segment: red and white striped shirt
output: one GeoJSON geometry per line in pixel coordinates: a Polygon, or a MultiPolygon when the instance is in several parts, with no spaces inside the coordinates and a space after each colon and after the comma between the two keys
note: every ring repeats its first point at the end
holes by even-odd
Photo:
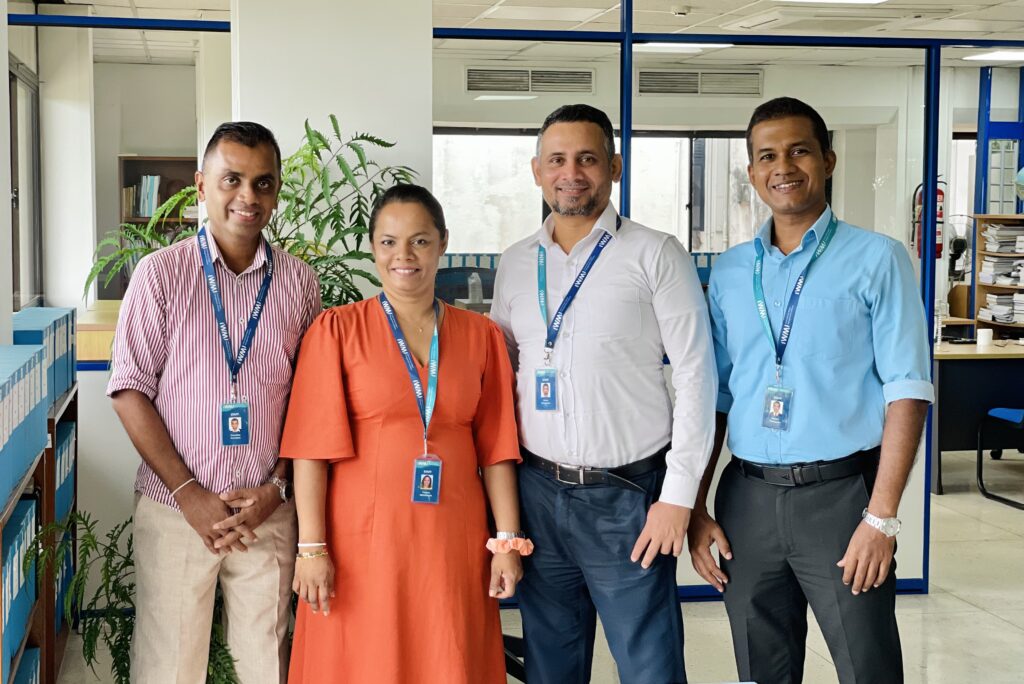
{"type": "MultiPolygon", "coordinates": [[[[274,275],[251,349],[238,377],[238,394],[250,404],[250,444],[227,447],[221,445],[221,405],[230,400],[230,376],[205,279],[196,238],[191,238],[143,257],[135,269],[122,305],[114,341],[112,376],[107,388],[108,396],[125,389],[136,389],[151,398],[182,460],[200,485],[214,493],[264,484],[278,459],[280,437],[299,343],[304,331],[321,310],[318,277],[309,265],[274,246],[274,275]]],[[[239,344],[265,273],[266,257],[262,244],[251,266],[236,276],[221,259],[215,239],[209,242],[234,349],[239,344]]],[[[144,461],[138,469],[135,491],[177,509],[169,491],[144,461]]]]}

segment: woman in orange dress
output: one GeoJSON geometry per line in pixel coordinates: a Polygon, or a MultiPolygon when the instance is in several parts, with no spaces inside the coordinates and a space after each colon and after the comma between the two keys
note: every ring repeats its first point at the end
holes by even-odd
{"type": "Polygon", "coordinates": [[[506,682],[497,599],[512,596],[523,571],[517,548],[528,554],[530,544],[521,536],[514,467],[519,457],[513,393],[513,376],[502,334],[486,317],[436,302],[434,277],[448,240],[441,206],[425,188],[403,185],[389,189],[377,202],[370,221],[370,242],[383,287],[383,295],[326,311],[311,325],[302,342],[281,445],[281,457],[292,458],[300,540],[293,587],[300,598],[289,676],[291,684],[492,684],[506,682]],[[500,541],[489,540],[488,507],[493,517],[500,541]]]}

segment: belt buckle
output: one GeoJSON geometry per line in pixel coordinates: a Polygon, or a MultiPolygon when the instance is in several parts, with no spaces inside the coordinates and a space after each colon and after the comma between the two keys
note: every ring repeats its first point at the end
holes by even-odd
{"type": "Polygon", "coordinates": [[[796,481],[795,469],[791,467],[765,467],[762,472],[765,482],[776,486],[795,487],[799,485],[796,481]]]}
{"type": "Polygon", "coordinates": [[[793,478],[794,486],[801,486],[823,481],[820,471],[820,465],[817,463],[811,463],[809,464],[802,464],[794,465],[791,469],[793,478]],[[814,478],[805,478],[805,472],[814,474],[814,478]]]}
{"type": "Polygon", "coordinates": [[[584,478],[583,474],[585,467],[583,466],[567,466],[559,463],[555,463],[555,475],[556,481],[564,484],[577,485],[582,485],[584,482],[584,478]],[[571,473],[575,473],[577,477],[576,481],[563,479],[562,474],[563,470],[571,473]]]}

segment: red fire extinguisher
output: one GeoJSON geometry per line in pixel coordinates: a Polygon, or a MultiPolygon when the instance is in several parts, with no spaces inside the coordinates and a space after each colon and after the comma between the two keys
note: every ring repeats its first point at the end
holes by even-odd
{"type": "MultiPolygon", "coordinates": [[[[912,220],[913,224],[912,238],[917,242],[918,257],[922,258],[923,242],[922,228],[923,196],[923,183],[917,186],[914,193],[913,214],[912,220]]],[[[940,179],[936,182],[941,186],[937,188],[936,205],[936,259],[941,259],[943,248],[943,232],[945,191],[941,188],[947,184],[940,179]]]]}

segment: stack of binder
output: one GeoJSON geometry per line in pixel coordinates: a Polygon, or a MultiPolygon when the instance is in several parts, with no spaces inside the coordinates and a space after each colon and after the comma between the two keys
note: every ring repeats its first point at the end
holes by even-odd
{"type": "Polygon", "coordinates": [[[36,505],[35,500],[25,500],[18,503],[12,515],[3,528],[2,541],[3,552],[2,643],[2,675],[4,683],[10,681],[12,662],[23,641],[29,626],[29,620],[36,596],[35,562],[27,570],[23,569],[26,555],[37,532],[36,505]]]}
{"type": "Polygon", "coordinates": [[[49,404],[46,392],[45,349],[42,345],[15,345],[11,346],[0,346],[0,508],[30,468],[36,457],[47,445],[47,416],[49,404]]]}
{"type": "Polygon", "coordinates": [[[75,358],[76,310],[72,308],[50,307],[33,307],[23,309],[12,316],[15,345],[30,344],[43,345],[46,349],[47,395],[49,406],[68,390],[76,380],[75,358]]]}
{"type": "Polygon", "coordinates": [[[57,442],[56,447],[56,468],[55,519],[60,521],[66,518],[71,511],[74,500],[75,485],[74,472],[75,438],[75,422],[63,421],[56,425],[57,442]]]}

